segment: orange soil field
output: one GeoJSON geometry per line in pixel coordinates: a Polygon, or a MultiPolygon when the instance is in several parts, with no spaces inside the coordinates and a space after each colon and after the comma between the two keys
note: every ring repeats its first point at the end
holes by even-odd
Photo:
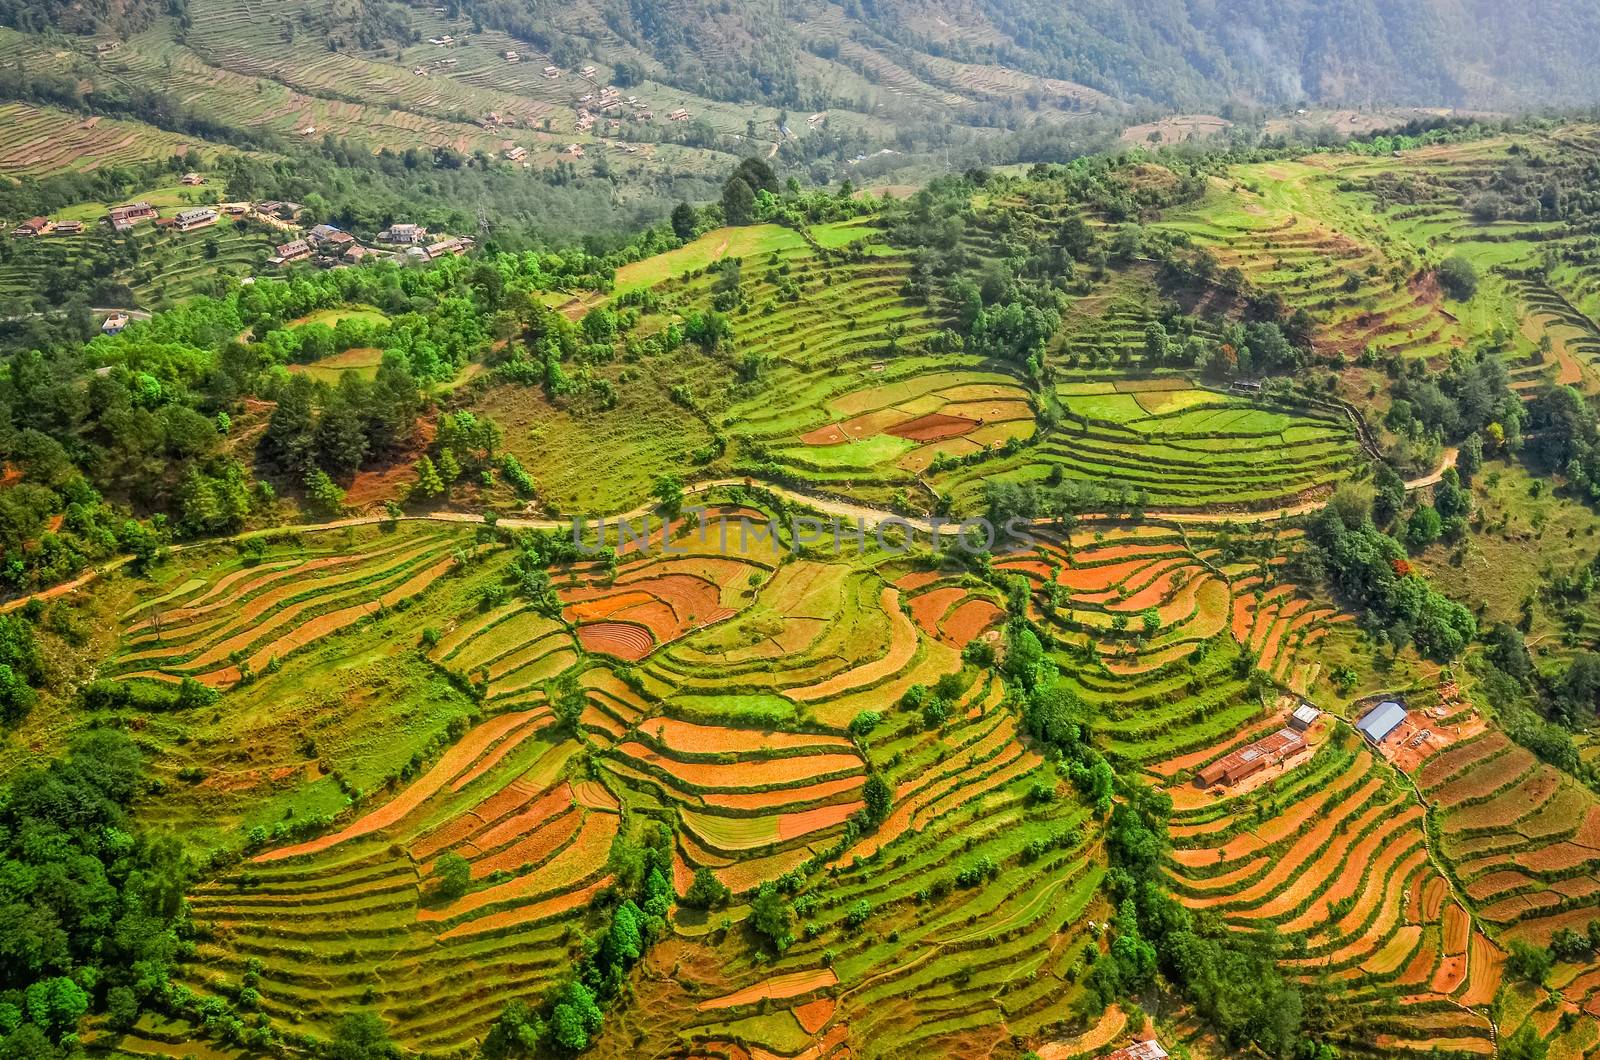
{"type": "Polygon", "coordinates": [[[636,761],[652,765],[686,784],[699,789],[729,791],[744,791],[776,785],[788,785],[812,782],[832,774],[857,774],[863,771],[863,762],[856,753],[830,753],[755,761],[719,763],[688,762],[664,756],[641,742],[630,741],[617,747],[618,752],[636,761]]]}
{"type": "Polygon", "coordinates": [[[469,893],[441,908],[423,908],[416,913],[420,921],[441,921],[454,919],[490,905],[527,898],[538,898],[576,886],[590,875],[603,869],[618,826],[616,815],[593,811],[585,816],[576,839],[537,872],[469,893]]]}
{"type": "Polygon", "coordinates": [[[441,851],[474,838],[486,847],[491,848],[529,830],[570,806],[572,801],[570,790],[564,782],[524,800],[521,811],[501,820],[501,815],[487,812],[488,800],[466,814],[444,824],[411,845],[411,856],[423,862],[428,862],[441,851]]]}
{"type": "Polygon", "coordinates": [[[655,643],[648,629],[629,623],[606,621],[592,623],[578,627],[577,638],[584,651],[595,654],[607,654],[626,661],[639,661],[654,651],[655,643]]]}
{"type": "Polygon", "coordinates": [[[1416,773],[1417,784],[1425,790],[1438,786],[1452,775],[1508,746],[1509,741],[1497,731],[1480,739],[1467,743],[1459,744],[1437,754],[1425,762],[1416,773]]]}
{"type": "Polygon", "coordinates": [[[553,896],[544,900],[471,920],[441,933],[438,937],[441,941],[472,935],[490,933],[511,927],[528,925],[555,918],[586,905],[601,891],[611,884],[612,877],[606,876],[584,887],[553,896]]]}
{"type": "Polygon", "coordinates": [[[783,1000],[836,985],[839,979],[831,969],[825,968],[790,973],[774,976],[755,985],[730,994],[700,1002],[697,1006],[698,1010],[705,1011],[755,1003],[762,1000],[783,1000]]]}
{"type": "Polygon", "coordinates": [[[791,1011],[807,1035],[815,1035],[831,1020],[836,1010],[836,1002],[831,998],[823,997],[795,1007],[791,1011]]]}
{"type": "Polygon", "coordinates": [[[340,831],[299,844],[263,853],[252,859],[258,862],[269,862],[325,850],[345,841],[372,833],[397,823],[464,769],[493,742],[525,721],[533,712],[517,712],[499,716],[474,728],[443,756],[435,766],[383,806],[367,814],[340,831]]]}
{"type": "Polygon", "coordinates": [[[813,809],[780,815],[778,819],[778,839],[784,841],[840,825],[855,811],[863,808],[863,803],[851,802],[819,807],[813,809]]]}
{"type": "Polygon", "coordinates": [[[853,750],[854,746],[847,738],[835,735],[780,732],[764,732],[695,723],[668,717],[653,718],[641,728],[646,734],[670,750],[692,754],[753,753],[770,750],[783,751],[816,748],[833,748],[853,750]]]}
{"type": "Polygon", "coordinates": [[[864,783],[863,777],[855,776],[799,787],[785,787],[770,791],[743,793],[707,793],[702,800],[706,806],[738,810],[770,809],[826,799],[842,794],[856,792],[864,783]]]}
{"type": "Polygon", "coordinates": [[[833,697],[843,692],[868,685],[900,672],[916,653],[918,638],[915,626],[899,607],[899,589],[886,585],[880,592],[879,606],[890,619],[891,637],[886,655],[811,685],[787,690],[789,698],[802,702],[812,702],[833,697]]]}
{"type": "Polygon", "coordinates": [[[961,416],[932,413],[888,427],[884,433],[918,442],[937,441],[966,434],[980,426],[979,421],[961,416]]]}
{"type": "Polygon", "coordinates": [[[943,631],[947,639],[959,647],[965,646],[1003,618],[1004,612],[992,602],[982,599],[973,599],[961,604],[950,612],[943,625],[943,631]]]}

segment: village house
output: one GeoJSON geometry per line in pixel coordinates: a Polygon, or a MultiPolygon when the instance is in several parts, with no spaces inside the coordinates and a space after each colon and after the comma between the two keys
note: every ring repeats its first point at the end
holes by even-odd
{"type": "Polygon", "coordinates": [[[184,174],[180,181],[182,185],[191,187],[204,185],[206,182],[206,178],[199,174],[194,172],[189,172],[184,174]]]}
{"type": "Polygon", "coordinates": [[[108,315],[101,325],[101,330],[104,334],[115,335],[125,329],[129,322],[129,316],[125,313],[114,311],[108,315]]]}
{"type": "Polygon", "coordinates": [[[1102,1060],[1165,1060],[1170,1055],[1155,1039],[1138,1042],[1109,1054],[1102,1060]]]}
{"type": "Polygon", "coordinates": [[[377,252],[352,241],[351,245],[343,252],[342,259],[353,264],[359,263],[367,257],[375,255],[377,252]]]}
{"type": "Polygon", "coordinates": [[[411,223],[396,223],[379,233],[377,237],[379,241],[397,244],[408,245],[419,243],[426,238],[427,228],[411,223]]]}
{"type": "Polygon", "coordinates": [[[256,213],[261,216],[281,220],[296,220],[303,211],[303,206],[297,203],[269,200],[257,203],[254,208],[256,213]]]}
{"type": "Polygon", "coordinates": [[[57,236],[69,236],[82,234],[85,229],[84,222],[75,220],[56,223],[53,230],[50,234],[57,236]]]}
{"type": "Polygon", "coordinates": [[[430,259],[437,259],[445,255],[460,256],[473,246],[473,241],[466,237],[450,237],[427,246],[426,253],[430,259]]]}
{"type": "Polygon", "coordinates": [[[680,107],[668,114],[668,120],[675,122],[681,122],[688,121],[690,117],[688,110],[680,107]]]}
{"type": "Polygon", "coordinates": [[[281,264],[310,257],[312,250],[311,245],[303,238],[276,246],[276,255],[268,260],[274,264],[281,264]]]}
{"type": "Polygon", "coordinates": [[[585,65],[580,72],[582,77],[592,80],[596,75],[596,68],[592,65],[585,65]]]}
{"type": "Polygon", "coordinates": [[[218,218],[217,210],[210,208],[202,207],[182,210],[177,213],[174,220],[177,230],[186,232],[215,224],[218,218]]]}
{"type": "Polygon", "coordinates": [[[1200,770],[1196,775],[1196,784],[1202,788],[1220,784],[1232,787],[1270,765],[1279,763],[1296,754],[1307,746],[1303,736],[1298,732],[1285,728],[1229,754],[1200,770]]]}
{"type": "Polygon", "coordinates": [[[506,50],[502,52],[503,59],[508,63],[514,64],[520,62],[520,55],[515,50],[506,50]]]}
{"type": "Polygon", "coordinates": [[[16,238],[31,238],[50,233],[55,230],[56,224],[46,217],[35,217],[17,226],[11,234],[16,238]]]}
{"type": "Polygon", "coordinates": [[[552,65],[544,67],[543,76],[548,79],[556,79],[560,77],[561,73],[560,69],[552,65]]]}
{"type": "Polygon", "coordinates": [[[504,155],[506,159],[514,162],[519,162],[525,160],[529,154],[526,149],[520,146],[512,146],[504,150],[504,155]]]}
{"type": "Polygon", "coordinates": [[[455,44],[453,36],[447,35],[443,35],[429,38],[429,43],[436,46],[443,47],[455,44]]]}
{"type": "Polygon", "coordinates": [[[562,156],[574,159],[579,159],[583,158],[585,154],[584,148],[581,144],[573,143],[566,146],[562,152],[562,156]]]}
{"type": "Polygon", "coordinates": [[[157,216],[157,210],[147,202],[141,202],[121,205],[110,209],[106,219],[115,232],[127,232],[140,222],[154,220],[157,216]]]}

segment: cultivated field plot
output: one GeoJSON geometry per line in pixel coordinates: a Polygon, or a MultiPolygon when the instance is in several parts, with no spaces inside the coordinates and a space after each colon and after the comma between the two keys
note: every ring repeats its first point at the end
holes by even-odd
{"type": "MultiPolygon", "coordinates": [[[[752,963],[746,947],[715,970],[718,997],[678,995],[628,1013],[691,1042],[842,1043],[851,1032],[952,1048],[996,1034],[987,1014],[1002,993],[1024,1034],[1068,1020],[1104,866],[1084,809],[1068,791],[1042,806],[1029,793],[1057,781],[1022,737],[997,674],[961,664],[960,649],[997,628],[1004,615],[992,591],[934,571],[914,574],[873,554],[818,560],[785,557],[771,542],[724,547],[720,525],[764,514],[751,508],[720,508],[705,525],[679,520],[672,546],[626,547],[615,566],[589,560],[553,570],[558,610],[519,599],[462,607],[505,566],[493,550],[471,559],[422,647],[425,659],[477,693],[479,714],[430,766],[379,789],[323,831],[263,845],[243,863],[201,883],[191,898],[204,940],[187,984],[202,994],[226,993],[258,954],[260,1009],[271,1021],[323,1030],[328,998],[376,1007],[414,1050],[451,1051],[480,1037],[508,999],[537,995],[568,966],[573,934],[608,886],[608,851],[628,814],[669,815],[677,821],[674,882],[680,894],[707,868],[743,902],[760,885],[796,871],[830,896],[806,915],[806,935],[776,964],[752,963]],[[930,915],[917,894],[928,878],[985,865],[982,890],[944,892],[930,915]],[[925,955],[907,963],[904,945],[842,923],[846,907],[865,902],[925,955]],[[430,874],[447,852],[467,859],[471,880],[464,895],[434,898],[430,874]],[[875,773],[893,790],[893,812],[870,834],[860,830],[864,784],[875,773]],[[949,698],[941,725],[895,705],[911,688],[939,686],[949,698]],[[584,702],[570,731],[558,717],[556,700],[569,680],[584,702]],[[850,723],[880,711],[871,740],[850,723]],[[956,963],[976,969],[957,986],[945,982],[956,963]]],[[[302,629],[337,614],[342,586],[392,586],[453,557],[464,539],[423,525],[400,528],[368,547],[219,563],[189,571],[127,611],[122,672],[166,679],[192,672],[222,685],[242,679],[280,633],[310,645],[302,629]]],[[[681,933],[658,948],[700,965],[715,952],[693,910],[679,910],[681,933]]],[[[678,990],[667,977],[641,981],[640,990],[678,990]]],[[[271,666],[255,682],[281,680],[271,666]]]]}
{"type": "Polygon", "coordinates": [[[1084,382],[1057,387],[1067,419],[1033,447],[931,477],[936,487],[971,506],[984,481],[995,476],[1030,482],[1076,480],[1142,494],[1148,505],[1168,510],[1215,508],[1258,510],[1290,504],[1331,487],[1355,464],[1356,448],[1353,432],[1344,417],[1318,411],[1265,408],[1173,380],[1084,382]]]}
{"type": "MultiPolygon", "coordinates": [[[[1306,980],[1323,982],[1337,998],[1335,1040],[1361,1054],[1395,1055],[1439,1050],[1478,1055],[1494,1054],[1493,1033],[1484,1010],[1497,991],[1502,953],[1470,921],[1459,897],[1428,858],[1423,808],[1413,800],[1403,782],[1346,728],[1333,732],[1309,757],[1268,784],[1242,795],[1224,796],[1174,814],[1172,883],[1180,899],[1245,931],[1273,923],[1288,942],[1288,968],[1306,980]]],[[[1192,765],[1198,767],[1255,738],[1255,733],[1226,738],[1192,765]]]]}
{"type": "Polygon", "coordinates": [[[22,103],[0,103],[0,176],[37,178],[65,172],[91,172],[102,167],[161,160],[185,153],[194,141],[142,124],[95,116],[88,117],[22,103]]]}
{"type": "MultiPolygon", "coordinates": [[[[798,435],[799,444],[773,449],[773,456],[787,466],[823,473],[856,472],[862,475],[894,478],[896,470],[913,473],[924,471],[938,456],[967,456],[1034,433],[1034,415],[1027,392],[1008,376],[974,372],[935,372],[881,384],[826,400],[822,411],[830,418],[798,435]]],[[[790,408],[783,415],[786,422],[802,411],[790,408]]],[[[760,430],[760,421],[746,423],[760,430]]]]}
{"type": "Polygon", "coordinates": [[[218,564],[124,615],[122,645],[105,668],[108,676],[175,682],[188,677],[222,689],[273,668],[292,654],[417,597],[465,560],[456,551],[461,544],[458,535],[438,530],[406,530],[368,551],[307,553],[300,557],[255,562],[248,555],[218,564]]]}

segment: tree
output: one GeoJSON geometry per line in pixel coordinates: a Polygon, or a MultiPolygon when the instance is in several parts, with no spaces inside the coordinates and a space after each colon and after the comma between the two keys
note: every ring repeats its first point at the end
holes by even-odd
{"type": "Polygon", "coordinates": [[[694,236],[698,226],[698,215],[695,209],[686,202],[680,202],[672,211],[670,221],[674,233],[681,241],[690,241],[694,236]]]}
{"type": "Polygon", "coordinates": [[[413,493],[424,499],[432,498],[443,493],[445,486],[432,459],[425,454],[415,465],[417,480],[413,487],[413,493]]]}
{"type": "Polygon", "coordinates": [[[773,882],[769,881],[760,885],[756,897],[751,906],[751,922],[755,931],[766,938],[778,953],[782,953],[793,941],[794,912],[791,905],[779,892],[773,882]]]}
{"type": "Polygon", "coordinates": [[[430,898],[436,901],[451,901],[465,894],[471,883],[471,864],[463,856],[451,851],[443,854],[436,860],[433,870],[430,874],[430,898]]]}
{"type": "Polygon", "coordinates": [[[863,789],[863,797],[868,820],[875,825],[886,819],[892,807],[893,791],[889,784],[877,773],[873,773],[866,782],[863,789]]]}
{"type": "Polygon", "coordinates": [[[398,1054],[390,1040],[386,1026],[377,1014],[370,1012],[354,1012],[343,1017],[337,1025],[334,1037],[329,1044],[327,1055],[332,1060],[388,1060],[398,1054]]]}
{"type": "Polygon", "coordinates": [[[1505,967],[1506,974],[1513,979],[1520,980],[1535,984],[1542,984],[1547,976],[1553,964],[1550,954],[1543,948],[1519,939],[1511,941],[1505,967]]]}
{"type": "Polygon", "coordinates": [[[587,703],[586,695],[573,674],[562,675],[557,683],[553,699],[553,707],[559,731],[576,736],[581,730],[581,717],[587,703]]]}
{"type": "Polygon", "coordinates": [[[1369,486],[1353,482],[1344,482],[1337,487],[1329,502],[1329,507],[1336,514],[1347,529],[1355,530],[1371,518],[1374,496],[1374,490],[1369,486]]]}
{"type": "Polygon", "coordinates": [[[305,488],[308,500],[313,508],[320,514],[331,517],[342,513],[344,506],[344,491],[337,486],[326,473],[319,468],[314,468],[306,475],[305,488]]]}
{"type": "Polygon", "coordinates": [[[604,1017],[593,991],[581,981],[573,980],[568,982],[559,995],[551,1013],[550,1032],[553,1041],[560,1047],[572,1052],[581,1052],[588,1047],[591,1037],[603,1024],[604,1017]]]}
{"type": "Polygon", "coordinates": [[[543,1022],[523,1001],[513,1001],[507,1004],[485,1038],[482,1053],[487,1060],[516,1060],[534,1055],[546,1030],[543,1022]]]}
{"type": "Polygon", "coordinates": [[[452,449],[447,448],[442,450],[436,463],[436,468],[439,476],[445,486],[446,490],[460,478],[462,471],[461,467],[452,449]]]}
{"type": "Polygon", "coordinates": [[[1442,528],[1442,522],[1438,511],[1432,505],[1418,505],[1409,518],[1406,529],[1406,542],[1414,550],[1422,550],[1439,538],[1442,528]]]}
{"type": "Polygon", "coordinates": [[[656,478],[652,488],[652,492],[661,510],[669,517],[675,517],[681,512],[685,493],[683,481],[677,475],[663,474],[656,478]]]}
{"type": "Polygon", "coordinates": [[[750,185],[740,176],[734,175],[725,183],[721,202],[726,223],[733,226],[744,226],[754,222],[755,195],[750,185]]]}
{"type": "Polygon", "coordinates": [[[726,901],[730,895],[729,888],[722,884],[709,867],[702,866],[697,868],[691,883],[682,900],[682,904],[691,908],[702,909],[709,909],[719,905],[726,901]]]}
{"type": "Polygon", "coordinates": [[[1452,255],[1443,262],[1437,271],[1437,278],[1448,295],[1457,300],[1464,301],[1472,298],[1476,291],[1478,283],[1477,271],[1470,260],[1460,255],[1452,255]]]}
{"type": "Polygon", "coordinates": [[[765,191],[776,196],[781,189],[775,172],[769,163],[763,158],[753,156],[743,159],[737,166],[733,175],[747,183],[753,192],[765,191]]]}
{"type": "Polygon", "coordinates": [[[89,1010],[89,997],[77,983],[64,975],[52,978],[39,980],[29,985],[24,996],[24,1007],[29,1020],[44,1029],[51,1037],[58,1038],[75,1030],[78,1022],[89,1010]]]}
{"type": "Polygon", "coordinates": [[[1530,1021],[1522,1025],[1516,1033],[1502,1041],[1499,1055],[1504,1060],[1545,1060],[1548,1055],[1548,1045],[1530,1021]]]}

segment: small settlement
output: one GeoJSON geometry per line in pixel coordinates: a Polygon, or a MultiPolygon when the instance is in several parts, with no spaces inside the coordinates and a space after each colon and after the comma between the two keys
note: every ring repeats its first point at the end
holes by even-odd
{"type": "MultiPolygon", "coordinates": [[[[371,244],[365,244],[351,233],[324,222],[304,227],[304,205],[272,199],[255,202],[232,202],[182,208],[165,217],[147,200],[112,206],[103,217],[104,225],[116,234],[130,233],[146,223],[163,232],[188,233],[215,226],[224,217],[239,222],[251,222],[281,234],[265,263],[278,267],[298,262],[314,262],[325,267],[341,267],[372,258],[402,259],[409,262],[428,261],[444,256],[460,256],[476,246],[471,237],[430,234],[425,226],[408,222],[395,222],[377,235],[371,244]]],[[[11,229],[11,237],[20,240],[83,235],[89,230],[82,220],[58,220],[41,215],[20,222],[11,229]]],[[[205,184],[207,179],[198,173],[187,173],[180,183],[191,188],[205,184]]],[[[513,148],[507,157],[526,157],[522,148],[513,148]]]]}

